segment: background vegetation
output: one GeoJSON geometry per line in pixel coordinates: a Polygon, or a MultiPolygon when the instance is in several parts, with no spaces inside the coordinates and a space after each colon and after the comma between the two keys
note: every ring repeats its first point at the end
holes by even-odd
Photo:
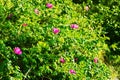
{"type": "Polygon", "coordinates": [[[0,0],[0,79],[5,80],[41,80],[39,79],[48,80],[65,80],[63,79],[72,80],[109,80],[107,79],[113,80],[116,76],[119,78],[120,71],[119,67],[120,63],[120,28],[119,24],[120,12],[120,0],[110,0],[109,2],[104,0],[46,0],[0,0]]]}

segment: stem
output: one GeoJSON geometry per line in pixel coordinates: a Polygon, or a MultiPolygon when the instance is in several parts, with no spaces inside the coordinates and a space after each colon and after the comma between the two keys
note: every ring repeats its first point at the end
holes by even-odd
{"type": "Polygon", "coordinates": [[[0,55],[3,56],[3,58],[4,58],[9,61],[7,57],[5,57],[1,52],[0,55]]]}
{"type": "Polygon", "coordinates": [[[24,78],[23,80],[25,80],[29,72],[30,72],[32,68],[33,67],[29,68],[27,72],[25,73],[24,78]]]}

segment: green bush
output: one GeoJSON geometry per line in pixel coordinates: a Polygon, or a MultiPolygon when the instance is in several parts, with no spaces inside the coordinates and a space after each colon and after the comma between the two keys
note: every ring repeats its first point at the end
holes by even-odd
{"type": "Polygon", "coordinates": [[[106,64],[104,64],[102,55],[104,55],[105,51],[109,51],[109,49],[105,41],[105,40],[109,38],[105,36],[102,25],[97,22],[96,18],[95,18],[97,14],[96,13],[92,15],[89,17],[83,16],[83,14],[87,15],[91,14],[88,11],[84,10],[83,5],[75,4],[70,0],[58,0],[56,1],[52,0],[46,1],[48,0],[12,0],[4,1],[6,0],[1,0],[0,3],[0,13],[1,11],[0,18],[1,22],[0,23],[0,34],[1,32],[0,39],[0,57],[0,79],[5,80],[26,80],[24,79],[33,80],[45,79],[52,80],[50,79],[57,80],[62,80],[67,79],[74,80],[72,79],[78,80],[76,79],[83,80],[106,80],[111,79],[111,72],[109,68],[108,68],[106,64]],[[47,3],[51,3],[48,8],[46,5],[47,3]],[[75,26],[71,27],[73,23],[75,26]],[[16,47],[20,49],[15,50],[16,47]],[[53,7],[50,7],[52,3],[53,7]],[[98,61],[94,60],[98,58],[98,61]]]}
{"type": "MultiPolygon", "coordinates": [[[[92,24],[98,25],[98,24],[102,26],[103,28],[103,30],[106,36],[107,36],[111,39],[106,40],[107,45],[108,44],[110,51],[106,53],[105,58],[105,62],[110,65],[113,66],[114,66],[115,70],[119,72],[117,73],[120,74],[120,68],[119,70],[120,66],[119,67],[120,63],[120,57],[119,59],[120,55],[120,26],[118,25],[120,25],[119,21],[120,23],[119,17],[120,19],[120,1],[118,0],[108,0],[110,1],[106,0],[73,0],[74,3],[79,3],[80,5],[84,4],[85,5],[87,4],[88,5],[90,9],[88,13],[86,14],[82,14],[87,17],[91,20],[95,21],[96,22],[92,24]]],[[[119,77],[120,79],[120,76],[119,77]]]]}

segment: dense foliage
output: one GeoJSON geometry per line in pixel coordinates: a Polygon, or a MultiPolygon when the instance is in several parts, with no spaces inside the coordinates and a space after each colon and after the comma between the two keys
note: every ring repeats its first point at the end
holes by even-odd
{"type": "MultiPolygon", "coordinates": [[[[98,22],[97,25],[100,24],[102,25],[103,29],[104,32],[105,30],[105,35],[109,37],[109,40],[106,40],[107,45],[108,44],[110,51],[111,52],[107,52],[105,58],[105,62],[109,64],[110,65],[114,66],[115,70],[119,72],[117,73],[120,74],[120,19],[119,21],[120,15],[120,0],[108,0],[110,1],[106,0],[73,0],[73,2],[79,4],[84,4],[82,3],[89,5],[90,9],[89,14],[86,16],[90,18],[90,16],[94,15],[94,19],[93,16],[91,19],[93,19],[97,22],[98,22]]],[[[119,78],[120,78],[120,77],[118,74],[119,78]]]]}
{"type": "MultiPolygon", "coordinates": [[[[114,11],[109,11],[109,5],[105,6],[100,4],[95,7],[96,4],[90,2],[89,0],[85,2],[80,2],[79,4],[71,0],[6,0],[0,0],[0,79],[5,80],[39,80],[43,79],[48,80],[62,80],[66,79],[77,80],[105,80],[112,79],[111,75],[111,71],[109,67],[104,63],[104,57],[106,52],[110,52],[108,45],[105,42],[112,38],[109,36],[107,37],[108,33],[106,33],[109,27],[109,17],[111,22],[113,22],[109,15],[113,15],[110,13],[114,11]]],[[[112,25],[117,24],[117,29],[119,24],[115,22],[110,24],[112,25]]],[[[120,50],[119,49],[116,44],[116,49],[120,50]]],[[[120,35],[118,30],[117,35],[120,35]]],[[[119,41],[117,42],[118,46],[119,46],[119,41]]]]}

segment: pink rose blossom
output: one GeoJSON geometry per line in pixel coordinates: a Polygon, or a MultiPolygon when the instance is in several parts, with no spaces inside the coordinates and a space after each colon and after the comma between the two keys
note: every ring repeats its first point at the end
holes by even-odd
{"type": "Polygon", "coordinates": [[[34,12],[38,15],[39,14],[39,10],[38,9],[34,9],[34,12]]]}
{"type": "Polygon", "coordinates": [[[18,55],[21,55],[22,53],[21,49],[19,47],[15,47],[14,49],[14,53],[18,55]]]}
{"type": "Polygon", "coordinates": [[[94,62],[97,63],[98,63],[98,58],[94,58],[94,62]]]}
{"type": "Polygon", "coordinates": [[[88,8],[90,7],[86,6],[83,8],[87,11],[90,9],[88,8]]]}
{"type": "Polygon", "coordinates": [[[62,63],[66,63],[65,62],[64,58],[60,58],[60,62],[62,63]]]}
{"type": "Polygon", "coordinates": [[[57,34],[61,31],[57,28],[53,28],[53,33],[55,34],[57,34]]]}
{"type": "Polygon", "coordinates": [[[53,8],[53,5],[51,3],[47,3],[46,6],[46,7],[51,8],[53,8]]]}
{"type": "Polygon", "coordinates": [[[77,73],[73,70],[71,69],[69,70],[70,74],[75,74],[77,73]]]}
{"type": "Polygon", "coordinates": [[[25,27],[28,25],[25,23],[23,23],[22,26],[25,27]]]}
{"type": "Polygon", "coordinates": [[[78,27],[78,25],[76,24],[71,24],[70,28],[71,27],[73,29],[77,29],[78,27]]]}

